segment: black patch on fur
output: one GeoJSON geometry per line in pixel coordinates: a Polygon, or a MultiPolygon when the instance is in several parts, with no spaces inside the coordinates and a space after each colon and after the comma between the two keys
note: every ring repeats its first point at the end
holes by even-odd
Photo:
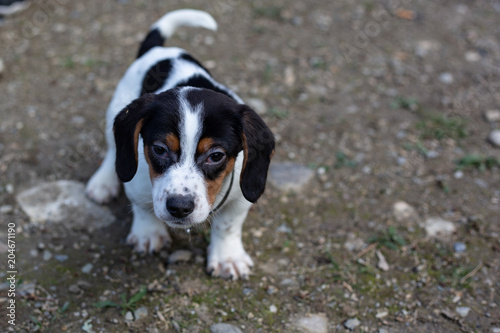
{"type": "Polygon", "coordinates": [[[265,189],[267,174],[272,155],[274,154],[275,144],[274,136],[270,130],[260,117],[249,107],[241,104],[239,112],[241,116],[243,128],[243,134],[246,140],[243,144],[246,158],[243,163],[243,167],[240,178],[240,184],[243,194],[247,200],[253,203],[261,196],[265,189]]]}
{"type": "MultiPolygon", "coordinates": [[[[207,137],[212,139],[216,145],[225,150],[229,158],[235,158],[241,150],[245,150],[245,156],[244,165],[240,179],[240,185],[245,198],[251,202],[255,202],[264,192],[271,158],[275,148],[274,136],[262,119],[248,106],[239,104],[225,95],[213,91],[196,89],[188,92],[187,98],[193,107],[203,104],[203,129],[200,139],[207,137]]],[[[219,168],[212,170],[206,168],[202,170],[208,179],[215,179],[225,168],[225,164],[219,168]]]]}
{"type": "Polygon", "coordinates": [[[154,47],[163,45],[165,41],[165,39],[157,28],[151,30],[143,41],[139,49],[137,56],[138,59],[148,51],[154,47]]]}
{"type": "Polygon", "coordinates": [[[122,182],[128,182],[133,178],[137,170],[137,139],[135,135],[138,130],[140,130],[139,126],[145,122],[149,116],[151,111],[149,106],[155,98],[155,94],[147,94],[133,101],[118,114],[115,119],[113,128],[116,146],[116,155],[115,168],[118,176],[122,182]]]}
{"type": "Polygon", "coordinates": [[[141,92],[141,96],[147,93],[151,93],[155,92],[163,86],[170,73],[172,69],[172,61],[168,59],[159,62],[152,66],[147,72],[144,77],[142,84],[141,92]]]}
{"type": "Polygon", "coordinates": [[[183,53],[179,58],[189,62],[193,63],[204,70],[209,74],[211,73],[197,60],[189,54],[185,53],[183,53]]]}
{"type": "Polygon", "coordinates": [[[226,91],[215,86],[210,80],[205,77],[201,75],[195,75],[191,77],[186,81],[182,82],[177,85],[178,87],[182,87],[186,86],[191,87],[202,88],[214,91],[218,93],[224,94],[232,99],[232,96],[226,91]]]}

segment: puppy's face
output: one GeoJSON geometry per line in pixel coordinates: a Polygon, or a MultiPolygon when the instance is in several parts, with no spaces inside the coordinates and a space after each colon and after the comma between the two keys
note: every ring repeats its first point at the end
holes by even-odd
{"type": "Polygon", "coordinates": [[[237,103],[224,95],[205,89],[184,88],[170,90],[158,95],[146,95],[132,103],[118,115],[115,121],[115,138],[117,145],[116,171],[123,182],[132,179],[137,169],[137,144],[140,133],[144,143],[144,154],[149,167],[149,171],[152,184],[152,193],[155,215],[173,227],[188,228],[207,219],[221,190],[224,180],[233,170],[238,153],[243,150],[245,154],[244,166],[240,178],[240,186],[246,199],[254,203],[264,190],[266,177],[271,155],[274,148],[274,140],[272,134],[259,117],[248,107],[237,103]]]}

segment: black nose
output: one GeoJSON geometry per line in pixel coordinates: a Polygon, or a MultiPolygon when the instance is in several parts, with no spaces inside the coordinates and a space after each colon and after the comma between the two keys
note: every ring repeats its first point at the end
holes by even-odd
{"type": "Polygon", "coordinates": [[[179,218],[183,218],[187,216],[193,212],[195,206],[194,201],[194,196],[184,196],[180,195],[178,196],[174,196],[167,199],[166,206],[169,213],[173,216],[179,218]]]}

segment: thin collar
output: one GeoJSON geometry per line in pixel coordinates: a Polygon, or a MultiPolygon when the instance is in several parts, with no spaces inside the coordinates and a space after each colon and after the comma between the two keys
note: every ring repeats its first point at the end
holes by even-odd
{"type": "Polygon", "coordinates": [[[210,211],[209,216],[213,215],[215,213],[221,208],[228,198],[231,191],[234,179],[234,168],[231,174],[231,178],[230,182],[229,187],[222,200],[217,206],[216,208],[210,211]]]}

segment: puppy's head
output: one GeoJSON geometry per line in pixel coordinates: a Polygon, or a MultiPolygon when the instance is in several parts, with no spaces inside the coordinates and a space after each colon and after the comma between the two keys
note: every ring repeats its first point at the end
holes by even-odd
{"type": "Polygon", "coordinates": [[[222,187],[224,179],[233,171],[237,155],[242,151],[244,155],[243,165],[239,181],[243,195],[249,202],[255,202],[264,192],[268,169],[275,144],[273,135],[259,116],[247,106],[239,104],[225,95],[210,90],[191,88],[176,88],[157,95],[147,94],[135,100],[117,115],[114,124],[114,132],[117,149],[116,170],[119,177],[124,183],[130,181],[137,171],[139,134],[144,140],[144,155],[148,164],[152,187],[154,210],[157,217],[174,227],[187,228],[206,220],[222,187]]]}

